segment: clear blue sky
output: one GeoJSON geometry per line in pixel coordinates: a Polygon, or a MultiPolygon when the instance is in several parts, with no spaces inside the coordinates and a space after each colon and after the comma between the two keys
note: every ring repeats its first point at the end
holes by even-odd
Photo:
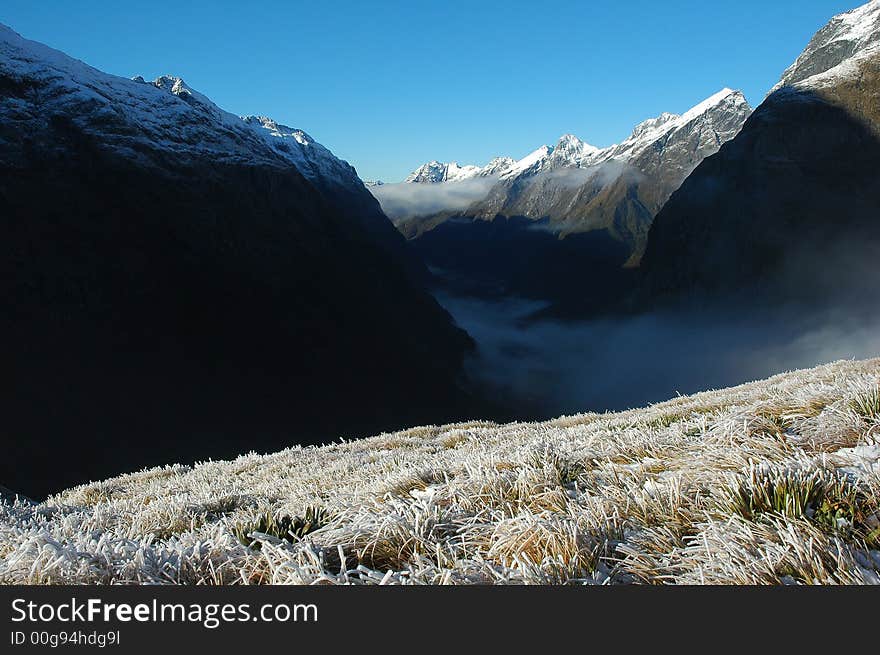
{"type": "Polygon", "coordinates": [[[861,4],[860,0],[776,0],[558,1],[377,1],[247,2],[2,0],[0,20],[28,38],[47,43],[102,70],[123,76],[177,74],[225,109],[240,114],[262,114],[303,129],[354,165],[364,179],[400,180],[421,162],[434,159],[483,164],[496,154],[519,157],[569,131],[600,147],[622,140],[637,122],[665,111],[681,112],[725,86],[741,89],[755,106],[810,39],[831,16],[861,4]]]}

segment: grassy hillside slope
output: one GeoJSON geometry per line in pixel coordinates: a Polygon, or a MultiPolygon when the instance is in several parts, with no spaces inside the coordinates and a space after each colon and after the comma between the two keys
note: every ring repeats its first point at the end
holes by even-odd
{"type": "Polygon", "coordinates": [[[880,572],[880,359],[840,362],[719,391],[710,391],[623,413],[574,415],[543,423],[498,425],[484,422],[420,428],[316,448],[294,448],[270,455],[247,454],[232,461],[152,469],[71,489],[38,505],[0,501],[0,582],[9,583],[679,583],[879,583],[880,572]]]}

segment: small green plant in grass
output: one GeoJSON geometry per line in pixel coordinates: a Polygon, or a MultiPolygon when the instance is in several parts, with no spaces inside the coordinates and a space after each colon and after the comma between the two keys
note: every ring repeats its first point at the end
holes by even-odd
{"type": "Polygon", "coordinates": [[[776,413],[766,411],[764,412],[759,412],[756,416],[752,430],[750,431],[752,435],[758,435],[762,434],[778,438],[784,435],[789,426],[789,421],[783,416],[776,413]]]}
{"type": "Polygon", "coordinates": [[[588,471],[587,467],[582,463],[578,461],[562,460],[556,466],[559,484],[565,486],[572,484],[582,475],[588,471]]]}
{"type": "Polygon", "coordinates": [[[880,419],[880,384],[874,386],[869,390],[856,396],[850,400],[849,406],[855,413],[864,418],[873,419],[880,419]]]}
{"type": "Polygon", "coordinates": [[[805,518],[827,532],[841,533],[863,538],[871,538],[871,532],[865,523],[868,512],[868,499],[862,490],[843,475],[835,472],[820,470],[803,471],[782,469],[770,467],[752,467],[747,475],[741,478],[726,491],[726,501],[729,509],[749,520],[758,520],[762,514],[775,514],[795,518],[805,518]]]}
{"type": "Polygon", "coordinates": [[[662,414],[652,419],[645,421],[644,425],[649,428],[669,428],[674,424],[687,418],[687,416],[683,414],[668,413],[666,414],[662,414]]]}
{"type": "Polygon", "coordinates": [[[548,465],[551,467],[556,481],[561,486],[567,486],[573,484],[581,476],[588,472],[590,467],[584,461],[569,458],[561,455],[549,449],[539,452],[534,452],[528,462],[532,467],[540,469],[548,465]]]}
{"type": "Polygon", "coordinates": [[[259,542],[250,535],[260,533],[291,542],[300,539],[328,524],[332,518],[330,512],[323,508],[308,506],[302,516],[276,515],[268,512],[258,517],[256,521],[246,524],[238,524],[234,529],[235,535],[242,544],[249,547],[259,547],[259,542]]]}
{"type": "Polygon", "coordinates": [[[207,518],[211,520],[222,517],[233,512],[240,506],[241,502],[239,498],[232,496],[223,496],[209,501],[205,503],[199,508],[194,508],[194,511],[200,510],[207,518]]]}

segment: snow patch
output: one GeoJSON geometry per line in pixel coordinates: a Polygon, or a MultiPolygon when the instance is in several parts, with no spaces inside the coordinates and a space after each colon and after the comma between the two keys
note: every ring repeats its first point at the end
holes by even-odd
{"type": "Polygon", "coordinates": [[[783,74],[779,82],[771,89],[770,94],[785,86],[796,86],[800,88],[814,88],[857,75],[858,68],[855,64],[867,55],[877,55],[876,47],[880,42],[880,0],[873,0],[862,6],[834,17],[814,35],[805,49],[796,60],[783,74]]]}

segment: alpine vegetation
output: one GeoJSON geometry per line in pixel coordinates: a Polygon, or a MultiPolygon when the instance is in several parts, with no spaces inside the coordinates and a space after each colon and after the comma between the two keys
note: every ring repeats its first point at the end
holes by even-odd
{"type": "Polygon", "coordinates": [[[0,505],[0,581],[9,584],[111,583],[176,584],[880,584],[880,359],[838,362],[724,390],[705,392],[626,412],[567,416],[541,423],[465,423],[424,427],[317,447],[296,447],[271,455],[246,454],[234,460],[154,468],[70,489],[36,504],[4,495],[0,505]]]}

